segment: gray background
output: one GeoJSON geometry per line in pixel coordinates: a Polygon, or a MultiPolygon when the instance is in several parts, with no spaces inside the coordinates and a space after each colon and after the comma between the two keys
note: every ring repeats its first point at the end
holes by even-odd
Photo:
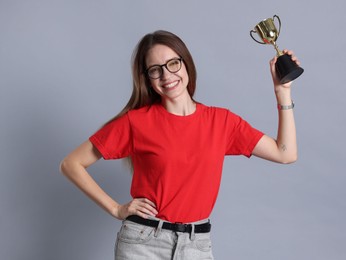
{"type": "MultiPolygon", "coordinates": [[[[345,50],[346,42],[344,13],[346,6],[344,0],[316,1],[293,0],[289,1],[199,1],[195,0],[181,1],[144,0],[140,1],[84,1],[0,0],[0,114],[1,118],[0,191],[0,259],[9,260],[32,259],[113,259],[113,245],[120,222],[112,218],[89,200],[60,174],[58,168],[60,160],[121,109],[128,99],[131,91],[130,58],[133,48],[143,35],[157,29],[169,30],[181,36],[193,54],[198,71],[198,86],[196,98],[205,104],[229,108],[269,135],[276,136],[277,114],[268,63],[275,53],[273,47],[256,44],[249,36],[249,31],[261,20],[278,13],[282,21],[282,31],[278,41],[279,47],[293,49],[302,62],[305,72],[293,85],[299,146],[299,161],[291,165],[279,165],[255,158],[229,157],[225,160],[223,179],[218,201],[212,215],[213,227],[213,246],[216,259],[252,260],[257,259],[290,259],[339,260],[346,259],[345,146],[345,50]]],[[[108,193],[122,204],[129,201],[130,174],[122,161],[101,161],[89,169],[93,176],[108,193]]]]}

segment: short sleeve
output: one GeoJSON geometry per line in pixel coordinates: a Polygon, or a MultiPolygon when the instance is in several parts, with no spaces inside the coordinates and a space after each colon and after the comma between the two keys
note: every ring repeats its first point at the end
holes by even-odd
{"type": "Polygon", "coordinates": [[[226,155],[244,155],[250,157],[254,148],[258,142],[264,134],[260,131],[252,127],[249,123],[238,116],[229,111],[227,119],[227,125],[229,126],[228,131],[229,131],[228,144],[226,148],[226,155]]]}
{"type": "Polygon", "coordinates": [[[103,158],[107,160],[112,159],[116,159],[128,157],[132,153],[133,147],[133,141],[132,136],[131,125],[129,119],[128,114],[126,114],[112,121],[104,126],[91,136],[89,139],[101,154],[103,158]]]}

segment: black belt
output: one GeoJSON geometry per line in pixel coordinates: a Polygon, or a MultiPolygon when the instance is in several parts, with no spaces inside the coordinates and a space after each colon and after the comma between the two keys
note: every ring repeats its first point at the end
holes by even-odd
{"type": "MultiPolygon", "coordinates": [[[[207,223],[199,224],[188,224],[176,223],[164,222],[162,226],[163,229],[165,229],[177,232],[191,233],[192,231],[192,226],[194,226],[194,232],[197,233],[206,233],[210,232],[211,228],[211,223],[210,225],[209,220],[207,223]]],[[[150,219],[145,219],[136,215],[132,215],[126,218],[129,220],[133,222],[147,226],[154,227],[158,227],[159,223],[159,221],[150,219]]]]}

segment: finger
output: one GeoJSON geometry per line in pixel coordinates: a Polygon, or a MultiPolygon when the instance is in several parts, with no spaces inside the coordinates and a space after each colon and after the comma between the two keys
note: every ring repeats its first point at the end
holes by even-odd
{"type": "Polygon", "coordinates": [[[148,214],[154,215],[154,216],[158,214],[158,210],[157,212],[156,207],[152,206],[153,205],[146,203],[148,202],[141,202],[140,206],[142,210],[143,211],[148,214]]]}
{"type": "Polygon", "coordinates": [[[159,213],[158,212],[156,209],[156,205],[151,201],[145,198],[137,198],[130,202],[129,211],[133,214],[137,214],[142,216],[141,212],[142,213],[153,216],[155,216],[159,213]]]}
{"type": "Polygon", "coordinates": [[[292,60],[293,61],[297,63],[297,65],[300,65],[300,61],[298,60],[297,56],[295,56],[294,52],[290,50],[285,49],[284,51],[283,49],[283,53],[286,54],[290,55],[292,60]]]}
{"type": "Polygon", "coordinates": [[[139,209],[138,210],[136,213],[136,214],[141,216],[145,216],[146,219],[148,217],[151,216],[155,217],[158,214],[146,208],[143,207],[139,209]]]}
{"type": "Polygon", "coordinates": [[[275,64],[277,60],[277,57],[276,56],[274,57],[270,60],[270,66],[271,70],[275,69],[275,64]]]}
{"type": "Polygon", "coordinates": [[[300,65],[300,60],[299,62],[298,58],[294,55],[291,56],[292,61],[293,61],[298,65],[300,65]]]}
{"type": "Polygon", "coordinates": [[[276,67],[275,65],[277,61],[277,57],[275,56],[274,58],[270,60],[270,67],[271,73],[274,78],[276,77],[276,67]]]}
{"type": "Polygon", "coordinates": [[[144,205],[149,209],[157,214],[156,207],[155,203],[149,200],[150,199],[143,198],[134,199],[140,203],[142,203],[142,207],[144,205]]]}
{"type": "Polygon", "coordinates": [[[151,216],[152,215],[148,214],[147,214],[140,211],[139,210],[136,214],[136,215],[142,217],[140,218],[148,219],[150,215],[151,216]]]}
{"type": "Polygon", "coordinates": [[[277,60],[277,56],[275,56],[270,60],[270,64],[275,64],[277,60]]]}
{"type": "Polygon", "coordinates": [[[156,208],[156,207],[155,203],[146,198],[145,197],[143,201],[147,203],[153,207],[156,208]]]}
{"type": "Polygon", "coordinates": [[[285,54],[287,54],[291,56],[293,55],[293,51],[291,50],[284,49],[283,52],[285,54]]]}

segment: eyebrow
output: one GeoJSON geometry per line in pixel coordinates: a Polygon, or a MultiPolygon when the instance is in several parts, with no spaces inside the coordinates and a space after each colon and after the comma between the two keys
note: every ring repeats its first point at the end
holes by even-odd
{"type": "Polygon", "coordinates": [[[179,59],[182,57],[177,56],[179,57],[174,57],[166,60],[165,63],[161,64],[154,64],[147,66],[147,69],[150,68],[154,66],[160,66],[164,65],[168,62],[174,59],[179,59]]]}

